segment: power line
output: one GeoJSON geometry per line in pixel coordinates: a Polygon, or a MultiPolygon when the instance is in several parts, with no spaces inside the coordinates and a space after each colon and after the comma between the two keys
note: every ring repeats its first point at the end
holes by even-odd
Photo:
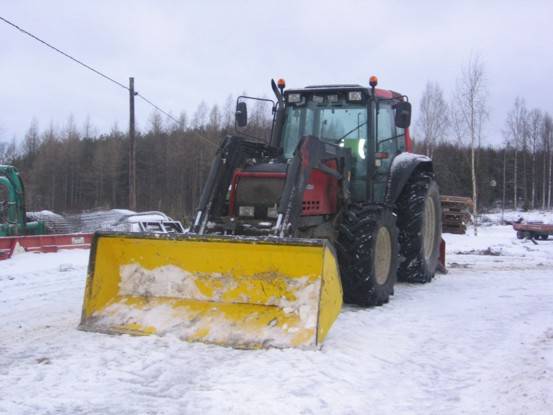
{"type": "Polygon", "coordinates": [[[175,122],[175,123],[180,124],[180,121],[175,118],[170,114],[165,111],[149,100],[139,93],[137,91],[136,96],[137,96],[160,112],[164,114],[169,118],[175,122]]]}
{"type": "MultiPolygon", "coordinates": [[[[102,77],[122,88],[130,92],[130,88],[87,64],[63,51],[43,40],[31,33],[5,18],[0,15],[0,20],[11,26],[21,32],[46,46],[51,49],[59,53],[78,64],[102,77]]],[[[180,121],[151,101],[136,91],[135,94],[137,96],[157,110],[165,115],[179,125],[180,121]]],[[[218,146],[206,137],[198,134],[202,139],[215,146],[218,146]]]]}
{"type": "Polygon", "coordinates": [[[82,66],[90,70],[113,83],[127,90],[128,92],[129,88],[121,83],[106,75],[90,66],[68,54],[64,52],[47,42],[41,39],[29,32],[23,29],[17,25],[1,16],[0,15],[0,20],[1,20],[15,28],[21,32],[27,35],[50,48],[68,58],[72,60],[82,66]]]}

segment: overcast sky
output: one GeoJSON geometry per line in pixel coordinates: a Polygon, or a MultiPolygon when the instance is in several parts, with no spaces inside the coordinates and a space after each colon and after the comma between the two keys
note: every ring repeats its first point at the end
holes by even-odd
{"type": "MultiPolygon", "coordinates": [[[[289,88],[322,83],[368,83],[369,75],[377,74],[380,87],[394,89],[409,96],[417,113],[419,97],[427,81],[438,81],[449,98],[462,68],[472,53],[481,56],[487,74],[491,115],[486,134],[488,142],[499,144],[505,116],[517,95],[524,97],[528,105],[553,113],[553,53],[553,1],[471,1],[457,2],[435,1],[239,1],[80,1],[20,1],[0,0],[0,15],[125,84],[134,75],[139,92],[173,114],[185,111],[190,117],[203,99],[208,105],[221,104],[230,93],[270,94],[269,81],[271,77],[285,77],[289,88]]],[[[50,50],[0,21],[0,142],[23,136],[33,117],[38,118],[42,130],[52,123],[62,127],[71,113],[80,127],[88,115],[99,132],[108,131],[115,122],[126,131],[128,120],[128,95],[125,91],[50,50]]],[[[140,127],[147,125],[152,108],[137,100],[137,119],[140,127]]]]}

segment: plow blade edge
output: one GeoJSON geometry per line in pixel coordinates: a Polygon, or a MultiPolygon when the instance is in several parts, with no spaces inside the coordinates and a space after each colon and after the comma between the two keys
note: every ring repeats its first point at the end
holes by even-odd
{"type": "Polygon", "coordinates": [[[173,334],[184,340],[211,343],[241,348],[288,347],[314,348],[321,344],[340,311],[342,300],[342,293],[336,256],[331,245],[323,240],[216,237],[185,235],[174,236],[166,235],[161,236],[113,233],[97,233],[94,238],[91,251],[80,329],[104,333],[151,334],[173,334]]]}

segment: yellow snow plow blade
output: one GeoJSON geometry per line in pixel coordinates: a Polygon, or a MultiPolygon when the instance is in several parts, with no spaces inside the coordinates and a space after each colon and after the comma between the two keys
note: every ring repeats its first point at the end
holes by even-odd
{"type": "Polygon", "coordinates": [[[321,344],[340,311],[343,298],[336,256],[330,244],[322,240],[222,237],[183,235],[178,236],[110,233],[97,233],[92,244],[80,329],[94,332],[138,334],[173,334],[184,340],[211,343],[242,348],[289,347],[314,348],[321,344]]]}

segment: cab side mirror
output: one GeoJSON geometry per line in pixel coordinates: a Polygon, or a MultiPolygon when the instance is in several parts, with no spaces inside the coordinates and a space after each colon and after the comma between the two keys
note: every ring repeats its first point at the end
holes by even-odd
{"type": "Polygon", "coordinates": [[[243,102],[238,102],[236,108],[235,117],[236,125],[239,127],[245,127],[247,124],[247,106],[246,102],[241,101],[243,102]]]}
{"type": "Polygon", "coordinates": [[[411,117],[411,105],[408,101],[397,102],[394,107],[395,109],[395,123],[396,127],[404,129],[410,127],[411,117]]]}

